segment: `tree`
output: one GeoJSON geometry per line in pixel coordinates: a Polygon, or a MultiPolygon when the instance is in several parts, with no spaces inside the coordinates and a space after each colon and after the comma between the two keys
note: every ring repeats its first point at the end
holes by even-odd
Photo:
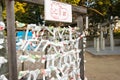
{"type": "Polygon", "coordinates": [[[88,7],[88,11],[89,17],[93,19],[91,19],[93,23],[94,22],[97,23],[98,22],[102,22],[106,20],[109,20],[111,18],[109,17],[113,15],[113,9],[116,9],[114,7],[117,2],[118,4],[118,0],[88,0],[88,4],[92,4],[90,3],[94,2],[94,4],[89,6],[85,6],[88,7]]]}
{"type": "MultiPolygon", "coordinates": [[[[43,6],[36,5],[32,4],[23,3],[19,2],[15,2],[15,9],[14,7],[15,11],[15,20],[20,22],[27,23],[33,23],[38,24],[38,22],[42,24],[43,24],[42,21],[41,16],[40,18],[40,14],[43,14],[43,9],[44,11],[43,6]]],[[[5,11],[4,9],[3,14],[4,19],[6,19],[6,9],[5,11]]]]}
{"type": "MultiPolygon", "coordinates": [[[[58,1],[68,3],[75,5],[84,6],[88,7],[88,13],[90,16],[91,17],[95,19],[93,19],[95,22],[104,21],[104,19],[108,19],[110,16],[111,15],[120,15],[118,14],[119,12],[119,4],[118,4],[120,1],[118,0],[55,0],[58,1]],[[113,11],[114,13],[112,14],[111,12],[113,11]]],[[[19,22],[32,23],[38,23],[38,22],[42,23],[42,20],[40,19],[40,15],[43,14],[43,6],[41,6],[30,4],[25,3],[15,2],[15,8],[16,20],[21,21],[19,22]],[[37,18],[38,16],[39,18],[39,19],[37,18]]],[[[4,9],[3,14],[4,19],[6,19],[5,16],[6,15],[5,12],[6,12],[4,9]]]]}
{"type": "MultiPolygon", "coordinates": [[[[120,16],[119,13],[120,13],[119,9],[120,5],[120,1],[118,0],[91,0],[92,1],[96,4],[89,6],[88,11],[89,16],[91,17],[94,22],[102,22],[106,20],[109,20],[110,18],[110,16],[116,16],[116,15],[120,16]]],[[[91,1],[89,0],[87,0],[89,1],[91,1]]]]}
{"type": "Polygon", "coordinates": [[[38,23],[44,24],[42,23],[41,14],[43,14],[43,10],[44,10],[43,6],[35,5],[34,4],[26,4],[26,6],[25,6],[25,13],[23,13],[21,14],[20,12],[16,13],[16,20],[20,21],[20,22],[28,23],[29,24],[30,23],[38,24],[38,23]],[[19,16],[18,15],[19,15],[19,16]],[[18,16],[18,17],[17,17],[18,16]]]}
{"type": "MultiPolygon", "coordinates": [[[[15,2],[15,9],[14,7],[15,11],[16,17],[15,15],[16,19],[16,20],[20,20],[21,16],[23,16],[23,15],[26,11],[25,6],[28,4],[25,3],[15,2]]],[[[2,15],[4,20],[6,20],[6,8],[5,10],[4,8],[3,13],[2,15]]]]}
{"type": "Polygon", "coordinates": [[[119,16],[120,18],[120,1],[117,1],[115,4],[115,1],[113,6],[111,6],[110,10],[112,10],[112,15],[115,16],[119,16]]]}
{"type": "Polygon", "coordinates": [[[59,0],[60,2],[64,2],[75,5],[79,5],[77,4],[81,1],[79,0],[59,0]]]}

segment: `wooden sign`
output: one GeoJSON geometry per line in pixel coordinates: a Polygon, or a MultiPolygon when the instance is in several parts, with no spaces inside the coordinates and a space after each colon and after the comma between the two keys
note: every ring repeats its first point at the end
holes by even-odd
{"type": "Polygon", "coordinates": [[[59,2],[50,0],[45,0],[45,5],[44,3],[45,7],[45,20],[55,21],[68,22],[72,22],[72,6],[71,5],[59,2]]]}
{"type": "MultiPolygon", "coordinates": [[[[72,4],[72,11],[75,12],[83,14],[86,14],[87,12],[87,8],[82,6],[73,6],[72,4]]],[[[44,5],[44,1],[46,0],[14,0],[16,1],[29,3],[41,5],[44,5]]]]}

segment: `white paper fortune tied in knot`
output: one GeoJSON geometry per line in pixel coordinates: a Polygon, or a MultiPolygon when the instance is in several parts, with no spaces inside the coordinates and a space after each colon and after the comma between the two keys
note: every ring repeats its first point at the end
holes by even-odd
{"type": "Polygon", "coordinates": [[[1,75],[0,78],[0,80],[9,80],[3,75],[1,75]]]}
{"type": "Polygon", "coordinates": [[[0,22],[0,31],[1,31],[5,29],[5,24],[2,22],[0,22]]]}
{"type": "Polygon", "coordinates": [[[1,65],[5,63],[7,63],[7,61],[4,57],[0,57],[0,67],[1,69],[1,65]]]}

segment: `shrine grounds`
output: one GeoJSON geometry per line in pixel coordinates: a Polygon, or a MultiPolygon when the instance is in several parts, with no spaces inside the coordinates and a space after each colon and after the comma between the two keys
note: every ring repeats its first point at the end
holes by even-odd
{"type": "Polygon", "coordinates": [[[88,80],[120,80],[120,55],[108,55],[107,56],[103,55],[105,56],[101,55],[97,56],[98,55],[94,55],[88,52],[85,52],[85,62],[86,60],[85,65],[85,76],[86,76],[88,80]]]}

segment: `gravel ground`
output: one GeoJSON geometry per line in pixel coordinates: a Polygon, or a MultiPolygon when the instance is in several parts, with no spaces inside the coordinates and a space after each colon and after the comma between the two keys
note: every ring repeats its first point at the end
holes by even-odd
{"type": "Polygon", "coordinates": [[[96,56],[91,54],[87,52],[85,54],[85,61],[86,59],[85,68],[85,75],[88,79],[89,80],[120,80],[120,55],[105,56],[96,56]]]}

